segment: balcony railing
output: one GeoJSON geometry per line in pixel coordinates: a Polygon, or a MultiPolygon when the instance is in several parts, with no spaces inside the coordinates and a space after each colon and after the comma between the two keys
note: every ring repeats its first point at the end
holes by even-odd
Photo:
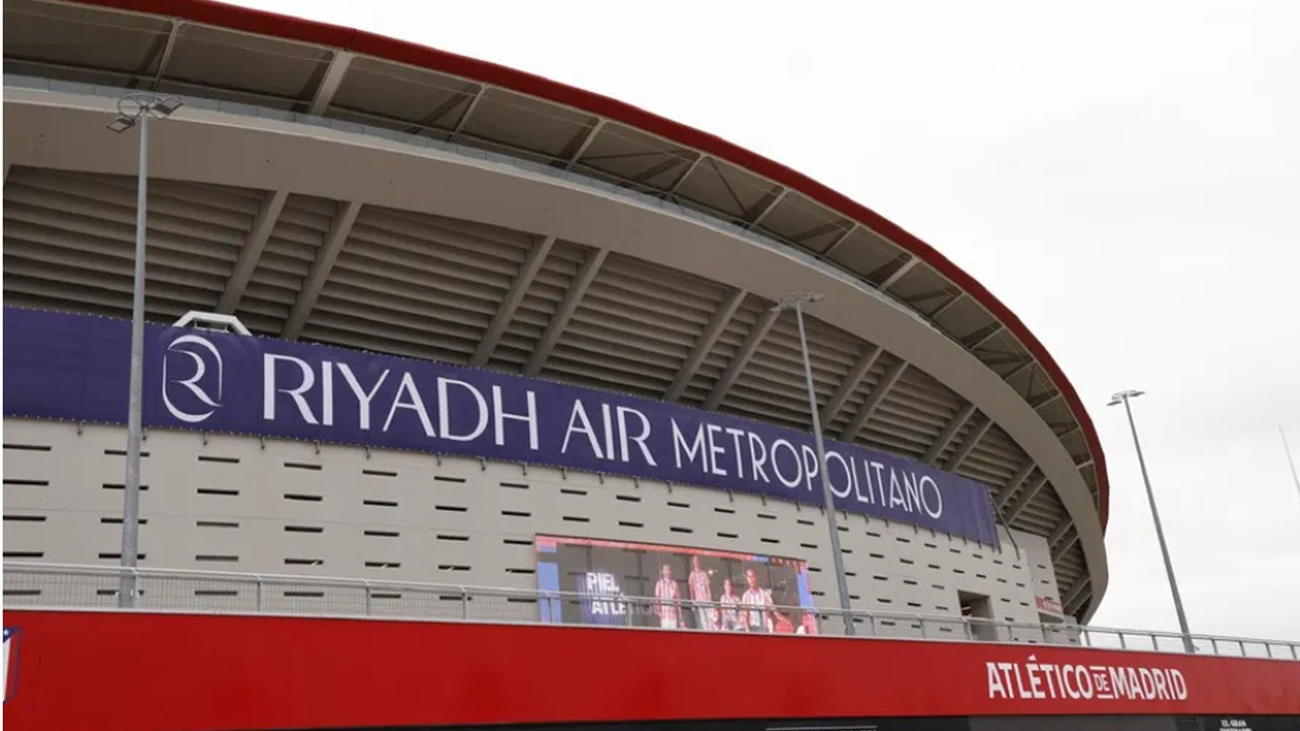
{"type": "MultiPolygon", "coordinates": [[[[636,617],[684,616],[699,612],[721,630],[773,632],[783,617],[787,630],[828,635],[844,635],[843,613],[837,610],[778,606],[755,608],[715,602],[662,602],[653,598],[591,595],[479,586],[307,576],[5,562],[3,574],[5,608],[73,608],[116,609],[124,575],[135,577],[136,610],[380,618],[497,623],[552,624],[582,612],[602,615],[605,625],[645,626],[636,617]]],[[[1068,645],[1121,650],[1185,652],[1184,638],[1176,633],[1080,626],[1063,623],[1025,623],[957,616],[857,611],[848,614],[859,637],[1068,645]]],[[[1300,642],[1201,635],[1189,637],[1197,654],[1300,660],[1300,642]]]]}

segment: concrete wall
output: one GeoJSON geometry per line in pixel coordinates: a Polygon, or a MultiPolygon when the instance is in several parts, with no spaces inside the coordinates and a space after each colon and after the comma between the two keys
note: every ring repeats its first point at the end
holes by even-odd
{"type": "MultiPolygon", "coordinates": [[[[823,513],[816,508],[723,491],[460,458],[243,437],[154,430],[147,433],[142,471],[140,566],[364,578],[536,589],[534,534],[567,535],[745,551],[808,560],[819,607],[839,606],[823,513]]],[[[116,566],[120,553],[125,434],[122,427],[7,419],[4,423],[4,553],[6,560],[116,566]]],[[[958,591],[988,595],[996,619],[1037,623],[1036,594],[1058,598],[1045,539],[1016,531],[1014,547],[1004,531],[1000,549],[906,525],[842,513],[840,527],[853,608],[888,612],[959,616],[958,591]]],[[[921,629],[905,621],[879,628],[881,635],[920,636],[921,629]]],[[[927,636],[960,638],[961,628],[928,627],[927,636]]],[[[1042,640],[1028,630],[1017,639],[1042,640]]]]}

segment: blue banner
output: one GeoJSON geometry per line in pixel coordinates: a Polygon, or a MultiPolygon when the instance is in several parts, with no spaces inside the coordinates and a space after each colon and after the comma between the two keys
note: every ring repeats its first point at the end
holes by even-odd
{"type": "MultiPolygon", "coordinates": [[[[821,506],[819,467],[811,434],[750,420],[636,397],[452,365],[316,345],[159,326],[146,327],[144,422],[149,427],[234,433],[514,461],[738,491],[821,506]]],[[[92,316],[4,308],[4,415],[125,424],[128,402],[129,322],[92,316]]],[[[855,445],[827,441],[828,472],[837,507],[995,544],[997,536],[985,486],[919,463],[855,445]]]]}

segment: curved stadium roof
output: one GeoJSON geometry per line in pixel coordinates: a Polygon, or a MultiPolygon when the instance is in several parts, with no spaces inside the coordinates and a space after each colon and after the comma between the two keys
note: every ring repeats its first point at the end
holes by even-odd
{"type": "MultiPolygon", "coordinates": [[[[1095,515],[1085,517],[1047,489],[1048,476],[976,401],[959,395],[886,352],[826,326],[813,337],[830,432],[944,466],[989,484],[1009,524],[1050,537],[1066,605],[1090,617],[1105,586],[1104,556],[1098,544],[1109,512],[1105,458],[1091,421],[1073,387],[1042,344],[1002,302],[942,254],[878,214],[794,170],[711,135],[614,100],[508,68],[355,30],[199,0],[90,0],[78,3],[12,0],[5,4],[5,86],[23,77],[159,91],[221,102],[236,113],[270,109],[322,118],[361,130],[436,140],[519,159],[662,201],[736,235],[782,248],[802,262],[868,286],[946,337],[993,372],[1046,426],[1069,455],[1095,515]]],[[[563,290],[620,289],[653,299],[665,288],[693,323],[664,365],[575,362],[540,370],[544,376],[603,385],[799,425],[801,384],[790,360],[761,352],[789,349],[788,335],[765,314],[768,302],[746,291],[612,257],[596,261],[581,245],[550,241],[534,265],[540,286],[552,274],[558,285],[550,308],[564,309],[563,290]],[[622,381],[608,372],[619,364],[637,377],[622,381]],[[731,394],[733,390],[773,391],[769,398],[731,394]]],[[[447,331],[467,344],[440,351],[415,342],[382,345],[329,322],[326,313],[274,313],[251,305],[268,282],[256,263],[241,274],[236,250],[210,307],[225,307],[232,289],[245,300],[237,312],[254,328],[271,333],[528,371],[531,362],[508,364],[512,338],[525,338],[514,325],[447,331]],[[485,338],[503,352],[480,355],[485,338]]],[[[24,190],[121,186],[109,178],[63,180],[39,166],[11,171],[10,134],[6,134],[6,300],[43,306],[68,304],[23,263],[50,267],[19,230],[10,236],[10,199],[22,204],[24,190]]],[[[275,249],[277,219],[333,213],[323,200],[256,190],[244,236],[261,230],[268,255],[275,249]],[[270,206],[277,214],[258,227],[270,206]]],[[[441,231],[518,248],[512,232],[473,229],[462,222],[437,221],[441,231]]],[[[524,321],[533,292],[513,292],[508,281],[495,300],[514,303],[524,321]]],[[[206,196],[161,180],[154,191],[181,200],[206,196]]],[[[604,325],[634,316],[609,293],[604,325]]],[[[342,285],[327,280],[318,286],[322,311],[342,285]]],[[[486,270],[530,266],[527,253],[512,262],[480,263],[486,270]]],[[[75,306],[117,311],[116,299],[73,302],[75,306]]],[[[385,212],[388,228],[408,230],[416,224],[385,212]]],[[[549,336],[559,359],[567,334],[559,331],[549,336]]],[[[167,305],[151,303],[151,315],[167,316],[167,305]]],[[[1057,494],[1070,489],[1053,477],[1057,494]]]]}

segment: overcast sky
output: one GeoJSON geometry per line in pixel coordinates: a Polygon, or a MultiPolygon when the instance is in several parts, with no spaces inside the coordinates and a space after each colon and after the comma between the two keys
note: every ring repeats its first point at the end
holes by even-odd
{"type": "Polygon", "coordinates": [[[1113,390],[1145,388],[1134,409],[1193,631],[1300,640],[1300,496],[1291,480],[1278,428],[1282,424],[1300,451],[1300,2],[1271,2],[848,2],[515,2],[417,3],[410,0],[238,0],[244,4],[369,30],[505,64],[614,97],[718,135],[796,168],[873,208],[940,249],[1008,304],[1046,344],[1088,404],[1110,461],[1110,587],[1094,625],[1173,629],[1177,626],[1130,436],[1121,410],[1104,407],[1113,390]]]}

